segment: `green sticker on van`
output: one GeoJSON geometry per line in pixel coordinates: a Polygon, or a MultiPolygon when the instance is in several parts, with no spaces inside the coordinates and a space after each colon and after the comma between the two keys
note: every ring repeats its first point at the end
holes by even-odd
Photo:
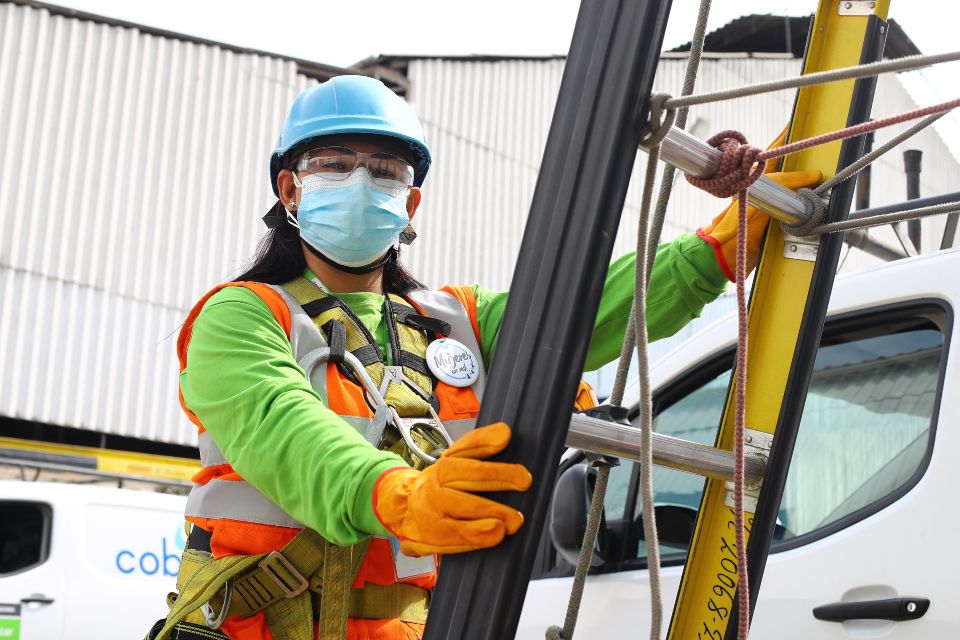
{"type": "Polygon", "coordinates": [[[20,640],[20,604],[4,604],[0,603],[0,640],[20,640]]]}

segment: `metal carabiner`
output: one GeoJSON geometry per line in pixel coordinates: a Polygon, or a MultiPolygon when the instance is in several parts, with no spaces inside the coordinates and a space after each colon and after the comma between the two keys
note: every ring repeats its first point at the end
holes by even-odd
{"type": "MultiPolygon", "coordinates": [[[[389,405],[363,365],[353,353],[345,351],[343,355],[345,364],[350,368],[360,382],[374,409],[374,416],[364,435],[365,439],[374,446],[380,446],[388,420],[396,427],[404,441],[413,454],[429,464],[436,462],[436,458],[423,450],[412,438],[411,431],[418,431],[437,442],[439,448],[450,447],[454,443],[433,408],[428,402],[430,416],[419,418],[401,418],[395,408],[389,405]]],[[[330,349],[324,348],[315,357],[309,354],[302,365],[309,379],[311,373],[314,368],[329,361],[330,349]]]]}
{"type": "Polygon", "coordinates": [[[212,630],[216,630],[220,629],[228,616],[229,609],[232,601],[233,590],[233,586],[232,582],[228,580],[224,585],[224,600],[219,613],[215,615],[209,601],[201,605],[200,609],[204,616],[206,626],[212,630]]]}
{"type": "Polygon", "coordinates": [[[421,459],[429,464],[435,463],[437,458],[424,451],[415,441],[412,436],[412,432],[419,431],[425,439],[432,439],[438,446],[434,449],[433,453],[444,450],[452,446],[453,441],[432,406],[428,404],[431,416],[419,418],[407,418],[401,417],[393,406],[389,407],[390,412],[393,423],[400,433],[411,452],[421,459]]]}

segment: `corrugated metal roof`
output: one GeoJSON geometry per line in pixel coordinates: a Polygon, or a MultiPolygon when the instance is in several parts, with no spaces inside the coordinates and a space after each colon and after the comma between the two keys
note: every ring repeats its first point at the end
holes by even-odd
{"type": "Polygon", "coordinates": [[[362,73],[362,71],[352,70],[317,62],[295,58],[261,50],[238,46],[195,36],[171,31],[91,13],[36,0],[0,0],[0,4],[13,4],[42,10],[51,14],[93,23],[136,30],[141,33],[168,39],[215,47],[236,53],[279,58],[297,63],[300,72],[309,77],[323,80],[347,73],[362,73]]]}

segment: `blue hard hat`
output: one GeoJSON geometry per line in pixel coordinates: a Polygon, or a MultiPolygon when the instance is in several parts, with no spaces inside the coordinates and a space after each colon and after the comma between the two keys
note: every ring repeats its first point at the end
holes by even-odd
{"type": "Polygon", "coordinates": [[[322,136],[356,133],[387,136],[408,143],[414,152],[414,184],[421,187],[431,162],[431,155],[425,141],[421,123],[408,103],[389,89],[381,81],[365,76],[345,75],[335,77],[300,93],[292,104],[276,147],[270,158],[270,173],[272,188],[279,197],[277,179],[289,154],[305,151],[311,141],[322,136]]]}

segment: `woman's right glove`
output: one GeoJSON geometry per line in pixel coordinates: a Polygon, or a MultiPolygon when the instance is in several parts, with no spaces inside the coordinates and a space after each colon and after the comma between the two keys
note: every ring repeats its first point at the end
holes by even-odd
{"type": "Polygon", "coordinates": [[[525,491],[532,483],[532,476],[523,465],[486,461],[506,447],[510,439],[510,428],[504,423],[496,423],[472,431],[461,438],[441,455],[435,464],[421,471],[403,467],[390,469],[380,476],[373,491],[374,512],[384,527],[400,540],[401,552],[414,556],[457,553],[495,546],[508,534],[514,534],[523,523],[523,516],[519,511],[489,499],[478,496],[475,492],[514,490],[525,491]]]}

